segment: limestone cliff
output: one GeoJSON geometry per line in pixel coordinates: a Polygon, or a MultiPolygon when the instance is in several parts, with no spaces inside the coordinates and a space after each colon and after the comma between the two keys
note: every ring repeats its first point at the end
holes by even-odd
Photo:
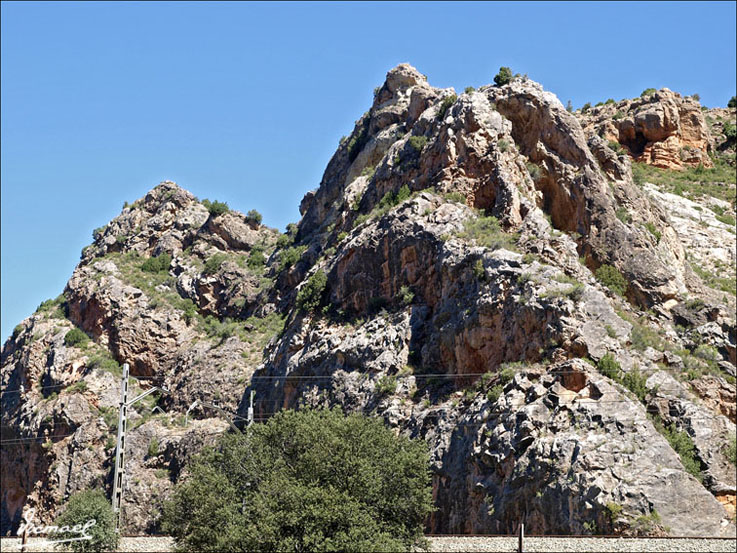
{"type": "Polygon", "coordinates": [[[706,194],[686,197],[633,174],[633,162],[660,159],[656,145],[672,136],[696,142],[703,167],[716,146],[683,99],[667,91],[623,107],[646,142],[642,151],[617,152],[609,139],[629,147],[621,118],[602,110],[580,120],[540,85],[520,77],[501,87],[487,86],[461,93],[432,87],[420,72],[405,63],[391,70],[370,107],[330,160],[319,187],[303,197],[300,222],[283,235],[247,216],[202,202],[172,183],[163,183],[96,233],[63,293],[20,324],[2,351],[2,532],[12,533],[24,507],[35,506],[46,520],[72,491],[95,485],[109,486],[113,409],[117,401],[119,363],[128,362],[142,389],[152,380],[172,392],[135,408],[131,432],[125,518],[127,532],[155,531],[161,503],[189,457],[228,426],[202,405],[183,416],[194,400],[219,404],[242,424],[252,390],[258,419],[298,405],[334,405],[380,417],[399,431],[425,440],[430,447],[436,510],[427,525],[432,532],[507,533],[522,519],[533,533],[734,534],[735,339],[734,300],[734,178],[724,186],[725,199],[706,194]],[[91,339],[74,341],[67,334],[77,326],[91,339]],[[650,131],[659,125],[677,129],[657,138],[650,131]]]}

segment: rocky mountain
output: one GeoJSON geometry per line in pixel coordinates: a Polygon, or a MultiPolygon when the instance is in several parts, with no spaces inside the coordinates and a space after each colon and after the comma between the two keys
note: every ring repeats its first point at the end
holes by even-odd
{"type": "Polygon", "coordinates": [[[508,533],[522,520],[530,533],[735,535],[735,221],[734,109],[709,110],[666,89],[570,114],[554,95],[526,77],[462,93],[435,88],[415,69],[405,63],[389,71],[372,104],[331,158],[319,187],[303,197],[300,222],[283,234],[263,226],[257,213],[239,214],[220,202],[201,201],[171,182],[162,183],[96,233],[60,297],[46,302],[17,328],[2,350],[2,533],[13,533],[24,510],[33,507],[47,521],[70,493],[95,485],[110,488],[121,362],[130,364],[136,390],[155,383],[171,392],[137,404],[131,412],[124,519],[126,532],[156,532],[161,506],[190,456],[229,426],[211,405],[216,404],[243,425],[252,392],[257,420],[299,405],[335,405],[379,417],[399,432],[424,439],[430,448],[436,507],[427,528],[434,533],[508,533]]]}

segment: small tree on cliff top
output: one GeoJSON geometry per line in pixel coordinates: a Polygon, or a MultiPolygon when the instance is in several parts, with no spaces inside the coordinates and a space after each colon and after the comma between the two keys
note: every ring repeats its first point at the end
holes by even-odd
{"type": "Polygon", "coordinates": [[[494,82],[496,86],[502,86],[509,83],[513,78],[513,74],[510,68],[502,66],[496,76],[494,78],[494,82]]]}
{"type": "Polygon", "coordinates": [[[189,467],[190,477],[179,484],[164,511],[164,528],[175,537],[177,549],[181,551],[409,551],[418,546],[426,547],[422,524],[432,508],[428,452],[424,442],[396,436],[378,420],[355,414],[347,416],[334,410],[282,411],[264,424],[253,425],[245,435],[230,434],[223,436],[217,449],[207,449],[189,467]]]}

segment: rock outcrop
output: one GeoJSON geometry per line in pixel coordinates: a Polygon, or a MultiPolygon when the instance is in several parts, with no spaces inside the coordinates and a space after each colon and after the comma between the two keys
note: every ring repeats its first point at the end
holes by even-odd
{"type": "Polygon", "coordinates": [[[632,119],[633,139],[601,109],[580,121],[537,83],[519,78],[502,87],[487,86],[461,94],[434,87],[414,68],[404,63],[390,71],[370,107],[330,160],[318,189],[304,195],[300,222],[283,235],[238,213],[201,201],[172,183],[162,183],[95,234],[61,297],[45,303],[18,327],[2,350],[2,533],[13,533],[24,510],[34,506],[46,522],[71,493],[92,486],[109,488],[121,362],[129,363],[139,392],[154,382],[169,392],[132,408],[128,458],[132,470],[126,486],[125,532],[156,532],[159,510],[190,457],[229,427],[211,406],[216,404],[239,425],[244,423],[252,391],[259,421],[284,408],[333,405],[380,418],[399,432],[427,441],[430,449],[436,510],[426,525],[431,532],[508,533],[522,520],[532,533],[734,535],[734,519],[735,353],[734,295],[719,289],[734,264],[735,235],[725,221],[734,208],[715,199],[684,199],[652,184],[634,185],[630,157],[612,149],[607,140],[646,141],[634,158],[660,163],[674,138],[706,154],[713,148],[696,103],[666,91],[619,107],[632,119]],[[706,279],[693,265],[720,275],[718,281],[706,279]]]}
{"type": "Polygon", "coordinates": [[[580,116],[587,135],[597,135],[608,141],[617,142],[637,161],[668,169],[679,170],[686,166],[696,166],[713,167],[710,155],[716,146],[705,120],[699,102],[692,97],[683,97],[679,94],[664,88],[635,99],[606,104],[592,108],[580,116]]]}

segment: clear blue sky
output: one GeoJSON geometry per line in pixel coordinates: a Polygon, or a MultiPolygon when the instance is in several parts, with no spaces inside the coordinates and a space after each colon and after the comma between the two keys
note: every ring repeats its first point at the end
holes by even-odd
{"type": "Polygon", "coordinates": [[[198,196],[224,200],[240,211],[256,208],[264,214],[264,223],[281,228],[299,218],[298,205],[304,193],[318,185],[323,171],[341,136],[349,133],[355,120],[371,105],[373,87],[381,84],[387,71],[400,62],[411,62],[436,86],[462,88],[489,83],[502,64],[537,81],[577,107],[586,102],[637,96],[645,87],[667,87],[685,94],[698,92],[707,106],[723,106],[735,92],[735,2],[579,3],[315,3],[311,4],[199,3],[1,3],[2,339],[44,299],[59,295],[72,272],[83,246],[91,242],[91,232],[118,214],[124,201],[133,201],[162,180],[172,179],[198,196]]]}

